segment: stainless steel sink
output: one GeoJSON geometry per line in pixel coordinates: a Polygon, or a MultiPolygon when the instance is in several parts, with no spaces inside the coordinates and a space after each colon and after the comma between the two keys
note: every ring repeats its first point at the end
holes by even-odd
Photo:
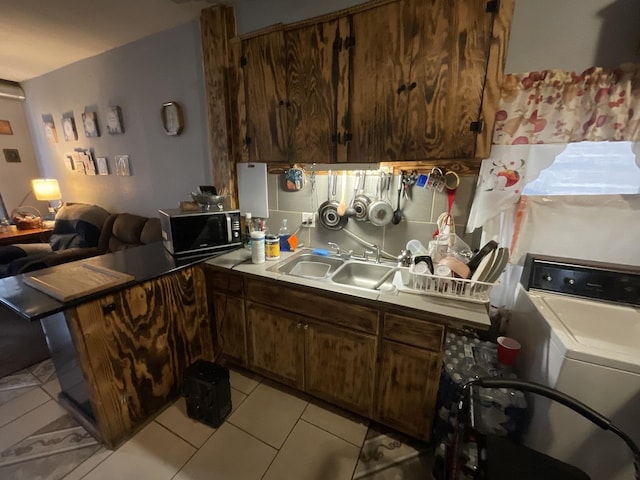
{"type": "Polygon", "coordinates": [[[333,257],[317,255],[310,253],[297,254],[267,269],[269,271],[286,274],[315,279],[323,279],[327,278],[337,270],[341,266],[345,263],[342,259],[333,257]]]}
{"type": "Polygon", "coordinates": [[[393,278],[392,274],[396,270],[395,266],[370,263],[359,262],[347,262],[334,273],[330,278],[331,281],[340,284],[369,289],[376,289],[383,285],[391,285],[393,278]]]}

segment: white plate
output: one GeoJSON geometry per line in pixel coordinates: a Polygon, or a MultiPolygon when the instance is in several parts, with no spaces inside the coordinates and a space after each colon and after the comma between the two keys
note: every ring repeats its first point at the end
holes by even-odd
{"type": "Polygon", "coordinates": [[[496,250],[493,250],[488,254],[483,257],[478,266],[471,276],[471,281],[485,281],[483,280],[487,275],[492,265],[496,250]]]}

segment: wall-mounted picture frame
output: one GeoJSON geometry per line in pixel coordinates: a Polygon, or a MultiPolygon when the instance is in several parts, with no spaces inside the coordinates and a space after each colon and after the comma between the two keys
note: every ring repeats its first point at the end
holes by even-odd
{"type": "Polygon", "coordinates": [[[3,149],[4,159],[5,157],[6,162],[11,163],[19,163],[22,161],[21,160],[18,149],[3,149]]]}
{"type": "Polygon", "coordinates": [[[45,137],[49,143],[58,143],[58,138],[56,129],[53,117],[51,114],[43,114],[42,117],[43,124],[45,135],[45,137]]]}
{"type": "Polygon", "coordinates": [[[97,157],[96,159],[98,175],[109,175],[109,171],[108,167],[107,158],[105,157],[97,157]]]}
{"type": "Polygon", "coordinates": [[[124,126],[122,118],[122,112],[119,106],[108,106],[106,114],[106,124],[107,130],[109,134],[120,134],[124,133],[124,126]]]}
{"type": "Polygon", "coordinates": [[[130,166],[129,161],[129,155],[117,155],[113,158],[115,158],[116,171],[116,175],[121,176],[130,176],[131,174],[130,166]]]}
{"type": "Polygon", "coordinates": [[[67,170],[72,171],[74,170],[74,164],[73,157],[71,154],[67,154],[64,159],[64,163],[67,170]]]}
{"type": "Polygon", "coordinates": [[[163,104],[161,111],[161,117],[164,131],[167,135],[174,136],[179,135],[182,133],[184,126],[184,120],[182,110],[179,104],[174,101],[170,101],[163,104]]]}
{"type": "Polygon", "coordinates": [[[97,118],[97,113],[93,111],[83,112],[82,115],[83,125],[86,138],[87,137],[99,137],[100,135],[97,118]]]}
{"type": "Polygon", "coordinates": [[[12,127],[11,126],[10,121],[6,120],[0,120],[0,134],[3,135],[13,135],[12,127]]]}
{"type": "Polygon", "coordinates": [[[78,136],[76,128],[75,121],[73,114],[67,114],[62,117],[62,123],[65,141],[74,141],[78,140],[78,136]]]}

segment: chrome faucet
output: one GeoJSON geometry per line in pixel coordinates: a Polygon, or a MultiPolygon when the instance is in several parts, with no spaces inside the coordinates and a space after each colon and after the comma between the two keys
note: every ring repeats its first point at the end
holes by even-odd
{"type": "Polygon", "coordinates": [[[340,246],[336,243],[332,242],[328,242],[327,245],[331,248],[335,250],[335,254],[339,256],[341,254],[341,250],[340,246]]]}
{"type": "Polygon", "coordinates": [[[369,261],[369,255],[371,255],[375,253],[375,261],[376,263],[380,263],[380,248],[376,245],[371,246],[375,250],[373,251],[369,250],[365,250],[363,257],[364,256],[364,261],[369,261]]]}
{"type": "Polygon", "coordinates": [[[352,250],[344,251],[342,251],[339,245],[333,242],[328,242],[328,246],[334,249],[335,251],[335,255],[347,260],[350,259],[353,252],[352,250]]]}

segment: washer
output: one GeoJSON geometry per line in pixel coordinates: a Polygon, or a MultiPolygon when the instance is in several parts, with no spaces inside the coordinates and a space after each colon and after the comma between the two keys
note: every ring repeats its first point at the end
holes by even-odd
{"type": "MultiPolygon", "coordinates": [[[[506,333],[523,344],[517,360],[516,371],[520,377],[544,384],[574,397],[607,417],[617,426],[631,436],[636,443],[640,443],[640,299],[640,267],[631,268],[624,266],[599,264],[547,257],[528,255],[520,284],[517,288],[515,305],[506,333]]],[[[558,403],[548,401],[541,397],[531,396],[532,419],[523,442],[530,447],[583,469],[594,480],[624,480],[634,478],[632,456],[626,445],[614,434],[602,430],[558,403]]]]}

